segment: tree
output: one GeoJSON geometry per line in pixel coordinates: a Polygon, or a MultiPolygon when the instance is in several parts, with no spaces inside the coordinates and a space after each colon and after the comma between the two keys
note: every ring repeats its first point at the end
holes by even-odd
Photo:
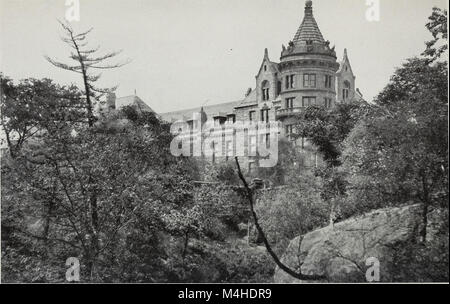
{"type": "Polygon", "coordinates": [[[87,118],[84,112],[81,97],[81,92],[74,86],[62,86],[55,84],[51,79],[25,79],[16,84],[8,77],[1,77],[1,115],[0,120],[11,157],[15,157],[26,142],[34,137],[36,138],[44,132],[48,132],[54,130],[62,124],[73,124],[86,122],[87,118]]]}
{"type": "Polygon", "coordinates": [[[322,180],[321,198],[329,203],[329,221],[331,226],[339,216],[338,203],[345,194],[346,188],[346,183],[344,177],[338,170],[341,163],[340,157],[342,152],[342,143],[358,121],[370,109],[370,105],[363,103],[354,103],[338,103],[333,109],[329,110],[316,106],[308,107],[300,116],[295,127],[296,133],[295,138],[306,138],[315,146],[325,162],[325,166],[316,168],[315,172],[322,180]]]}
{"type": "MultiPolygon", "coordinates": [[[[82,274],[85,280],[96,281],[114,277],[111,267],[130,267],[124,265],[133,255],[138,255],[138,265],[142,265],[142,259],[157,255],[158,233],[172,230],[163,219],[163,214],[170,214],[172,210],[182,210],[192,202],[192,184],[189,176],[192,169],[188,160],[172,157],[169,150],[170,134],[168,127],[152,125],[153,119],[140,118],[135,122],[123,119],[122,112],[115,117],[107,117],[107,121],[101,121],[87,132],[85,124],[70,124],[45,133],[39,141],[25,145],[15,159],[5,159],[2,168],[3,178],[9,181],[2,189],[2,231],[10,231],[12,236],[2,239],[6,248],[15,248],[14,238],[26,239],[32,250],[46,251],[47,261],[64,260],[69,256],[79,257],[82,264],[82,274]],[[97,211],[94,218],[91,201],[95,195],[97,211]]],[[[157,258],[147,266],[158,263],[157,258]]],[[[8,261],[9,255],[3,260],[8,261]]]]}
{"type": "Polygon", "coordinates": [[[95,121],[94,112],[94,102],[99,101],[101,97],[108,93],[112,92],[118,87],[108,88],[101,88],[96,86],[95,83],[100,79],[101,75],[100,73],[93,73],[92,70],[106,70],[121,67],[128,63],[130,61],[126,61],[119,63],[115,63],[109,64],[108,61],[121,53],[121,51],[116,51],[108,52],[103,55],[96,55],[100,47],[92,48],[87,47],[87,36],[92,30],[92,28],[87,31],[77,34],[69,25],[59,22],[65,33],[65,36],[60,39],[69,46],[72,50],[69,58],[76,62],[74,65],[61,62],[53,59],[48,56],[45,56],[46,60],[56,67],[76,73],[81,74],[84,88],[84,94],[88,116],[89,127],[92,127],[95,121]]]}
{"type": "Polygon", "coordinates": [[[325,279],[327,278],[321,275],[317,275],[305,274],[300,271],[294,271],[284,264],[281,261],[277,255],[272,248],[259,222],[259,220],[254,207],[254,191],[248,183],[242,173],[238,159],[238,157],[235,158],[237,169],[237,173],[243,184],[246,192],[246,197],[248,201],[250,210],[253,220],[255,226],[262,239],[267,251],[274,261],[278,267],[293,277],[300,280],[311,281],[325,279]]]}
{"type": "Polygon", "coordinates": [[[371,208],[380,207],[384,205],[405,203],[411,200],[423,202],[423,223],[422,238],[426,240],[426,226],[429,207],[435,205],[448,208],[446,201],[448,197],[448,136],[447,132],[448,120],[448,105],[447,100],[448,92],[446,83],[448,75],[443,63],[429,64],[427,60],[414,58],[410,60],[397,70],[391,81],[376,99],[382,111],[375,111],[358,124],[346,140],[343,156],[344,168],[349,177],[352,198],[360,202],[371,202],[371,208]]]}
{"type": "MultiPolygon", "coordinates": [[[[74,65],[64,63],[53,59],[48,56],[44,56],[50,63],[59,68],[80,74],[83,82],[85,103],[88,119],[88,124],[90,128],[94,127],[95,120],[94,113],[94,102],[99,101],[102,96],[106,94],[114,91],[116,87],[107,89],[101,88],[94,84],[101,78],[101,73],[92,73],[93,70],[105,70],[117,68],[126,64],[128,62],[108,64],[109,60],[117,56],[120,52],[117,51],[109,52],[103,55],[97,55],[98,48],[88,48],[87,36],[92,30],[92,28],[87,31],[77,34],[70,26],[60,22],[66,36],[61,38],[63,42],[67,44],[72,50],[69,58],[76,62],[74,65]]],[[[97,233],[98,229],[98,210],[97,193],[94,191],[89,199],[90,203],[92,231],[91,238],[92,247],[99,248],[99,242],[97,233]]],[[[88,184],[97,184],[98,181],[93,180],[94,175],[89,175],[89,179],[88,184]]]]}
{"type": "Polygon", "coordinates": [[[448,19],[447,14],[447,10],[443,10],[434,6],[432,14],[429,18],[429,22],[426,24],[426,28],[430,31],[434,39],[426,42],[426,49],[422,55],[428,57],[429,63],[431,63],[439,59],[443,53],[445,53],[448,49],[448,44],[446,43],[448,40],[447,25],[448,19]],[[446,40],[439,47],[438,45],[442,40],[446,40]]]}

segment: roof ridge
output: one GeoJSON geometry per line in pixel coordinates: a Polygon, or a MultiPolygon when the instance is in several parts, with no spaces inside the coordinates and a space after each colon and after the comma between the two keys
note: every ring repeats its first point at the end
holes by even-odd
{"type": "Polygon", "coordinates": [[[202,108],[208,109],[211,107],[223,105],[227,104],[238,103],[242,102],[243,98],[238,100],[226,102],[223,102],[215,104],[200,106],[184,109],[183,109],[172,111],[161,113],[161,115],[176,113],[180,112],[191,111],[202,108]]]}

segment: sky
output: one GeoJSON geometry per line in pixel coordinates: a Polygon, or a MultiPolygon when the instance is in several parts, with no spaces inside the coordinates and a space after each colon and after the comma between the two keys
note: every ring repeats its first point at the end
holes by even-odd
{"type": "MultiPolygon", "coordinates": [[[[104,71],[98,85],[104,87],[118,86],[117,97],[136,94],[158,113],[226,102],[242,100],[248,87],[255,87],[255,76],[263,59],[264,49],[268,47],[270,60],[279,62],[282,45],[292,40],[303,18],[305,0],[80,0],[80,20],[71,23],[74,29],[80,31],[94,27],[88,38],[91,46],[101,46],[100,51],[123,50],[117,61],[132,60],[129,64],[118,69],[104,71]]],[[[433,6],[447,9],[447,0],[380,0],[380,21],[369,22],[366,18],[366,0],[313,0],[314,16],[325,39],[330,41],[336,48],[338,59],[342,58],[344,48],[347,48],[352,69],[356,76],[356,85],[369,102],[387,84],[396,67],[400,66],[407,58],[419,55],[425,48],[424,42],[432,38],[425,26],[433,6]]],[[[0,0],[0,72],[16,80],[30,77],[39,78],[50,78],[61,84],[81,84],[79,75],[53,67],[44,58],[44,54],[68,63],[70,50],[60,39],[63,33],[57,20],[64,20],[67,9],[66,0],[0,0]]]]}

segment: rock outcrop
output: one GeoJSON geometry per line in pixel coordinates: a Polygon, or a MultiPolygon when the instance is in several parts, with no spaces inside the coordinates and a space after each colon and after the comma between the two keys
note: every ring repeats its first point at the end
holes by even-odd
{"type": "MultiPolygon", "coordinates": [[[[418,239],[421,228],[421,205],[411,205],[403,207],[377,210],[356,218],[352,218],[336,224],[332,227],[325,227],[295,238],[291,241],[282,258],[283,263],[293,269],[297,270],[301,269],[302,273],[307,274],[325,275],[330,282],[366,282],[366,272],[373,262],[366,266],[366,261],[370,258],[376,258],[380,263],[380,281],[391,281],[391,275],[389,271],[393,266],[393,247],[413,239],[418,239]]],[[[274,283],[303,283],[293,278],[277,267],[274,276],[274,283]]],[[[428,237],[432,239],[436,224],[439,222],[438,209],[430,213],[427,229],[428,237]]]]}

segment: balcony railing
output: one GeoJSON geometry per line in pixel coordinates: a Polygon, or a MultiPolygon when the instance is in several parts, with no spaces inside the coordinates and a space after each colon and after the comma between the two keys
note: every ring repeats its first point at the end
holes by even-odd
{"type": "Polygon", "coordinates": [[[294,107],[292,108],[288,108],[278,109],[276,112],[276,117],[279,118],[291,116],[298,114],[300,114],[304,109],[304,107],[294,107]]]}

